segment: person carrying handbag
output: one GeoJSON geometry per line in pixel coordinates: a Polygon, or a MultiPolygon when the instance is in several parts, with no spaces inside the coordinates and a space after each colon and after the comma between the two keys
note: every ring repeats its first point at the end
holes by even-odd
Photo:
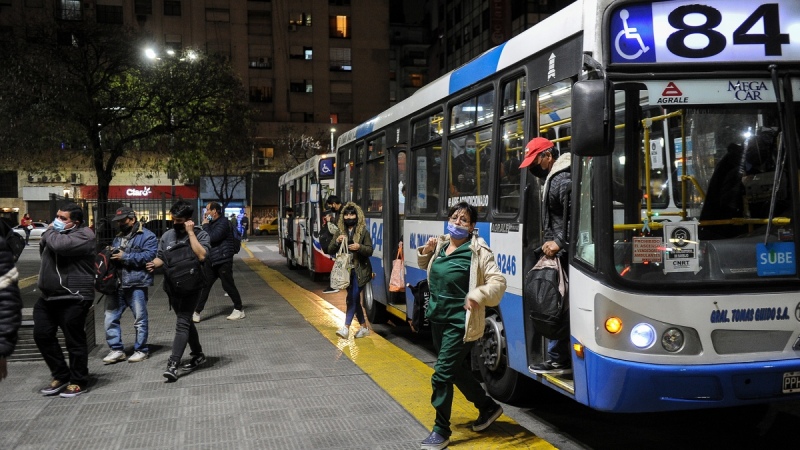
{"type": "Polygon", "coordinates": [[[343,208],[339,216],[338,229],[328,248],[328,253],[333,254],[337,252],[343,241],[347,243],[347,249],[352,253],[352,267],[350,271],[350,283],[347,289],[346,303],[347,307],[344,325],[337,331],[337,335],[345,339],[349,338],[349,329],[354,315],[361,326],[354,338],[361,338],[369,335],[369,328],[365,318],[363,309],[361,305],[360,294],[363,287],[372,279],[372,267],[369,259],[373,252],[373,245],[366,224],[363,212],[359,206],[352,202],[348,202],[343,208]]]}

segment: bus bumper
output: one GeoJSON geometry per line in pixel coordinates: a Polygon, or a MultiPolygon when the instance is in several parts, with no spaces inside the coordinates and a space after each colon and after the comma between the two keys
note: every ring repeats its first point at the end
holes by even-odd
{"type": "Polygon", "coordinates": [[[784,383],[790,381],[792,372],[800,372],[800,359],[758,362],[736,363],[723,363],[712,365],[663,365],[633,362],[610,358],[585,350],[585,359],[581,365],[585,368],[588,404],[594,409],[617,412],[646,412],[725,407],[771,402],[800,400],[800,393],[784,393],[784,383]]]}

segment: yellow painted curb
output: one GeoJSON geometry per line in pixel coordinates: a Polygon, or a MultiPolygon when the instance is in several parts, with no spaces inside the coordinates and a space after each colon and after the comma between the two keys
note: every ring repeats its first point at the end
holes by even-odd
{"type": "MultiPolygon", "coordinates": [[[[243,258],[249,267],[300,313],[327,339],[377,383],[386,392],[421,423],[431,429],[436,414],[430,404],[431,388],[430,379],[434,370],[375,333],[365,338],[353,340],[354,329],[347,341],[335,335],[344,318],[344,313],[316,295],[302,288],[278,272],[269,268],[256,258],[243,258]]],[[[555,449],[550,443],[529,432],[504,414],[491,427],[480,433],[472,432],[471,425],[478,413],[472,404],[466,400],[459,391],[455,389],[451,420],[452,435],[450,448],[535,449],[555,449]]]]}

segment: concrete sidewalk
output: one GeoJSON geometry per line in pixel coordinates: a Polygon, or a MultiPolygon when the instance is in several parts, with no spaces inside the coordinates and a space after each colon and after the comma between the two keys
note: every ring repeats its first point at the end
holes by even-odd
{"type": "MultiPolygon", "coordinates": [[[[95,310],[98,347],[89,354],[91,381],[88,392],[76,398],[44,397],[37,392],[51,380],[45,362],[9,362],[9,377],[0,383],[0,449],[228,448],[233,449],[416,449],[429,431],[312,326],[242,260],[235,259],[235,281],[242,296],[246,318],[235,322],[224,319],[233,308],[230,299],[224,296],[220,282],[216,283],[197,329],[208,361],[203,367],[171,384],[161,377],[171,348],[176,316],[169,310],[160,275],[149,292],[150,358],[142,362],[104,365],[101,360],[109,350],[104,339],[102,301],[95,310]]],[[[132,353],[133,319],[128,310],[122,317],[123,338],[128,356],[132,353]]],[[[188,360],[188,347],[183,359],[188,360]]]]}

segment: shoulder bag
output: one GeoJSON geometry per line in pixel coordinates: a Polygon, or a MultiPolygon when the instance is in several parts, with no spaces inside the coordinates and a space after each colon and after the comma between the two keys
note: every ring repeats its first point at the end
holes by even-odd
{"type": "Polygon", "coordinates": [[[348,239],[343,239],[337,253],[330,277],[330,286],[335,289],[345,289],[349,287],[350,281],[350,272],[352,265],[351,261],[352,255],[348,250],[346,243],[348,239]]]}

